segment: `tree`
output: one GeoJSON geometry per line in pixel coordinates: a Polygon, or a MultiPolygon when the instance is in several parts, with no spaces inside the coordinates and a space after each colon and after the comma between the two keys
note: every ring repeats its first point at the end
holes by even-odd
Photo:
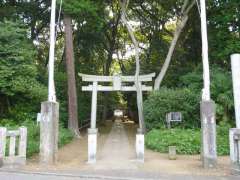
{"type": "MultiPolygon", "coordinates": [[[[16,105],[20,102],[26,102],[26,100],[33,102],[43,100],[43,97],[46,97],[46,87],[38,81],[38,75],[37,65],[35,59],[36,52],[32,43],[27,37],[27,30],[25,26],[19,22],[5,21],[0,23],[0,77],[0,99],[1,97],[0,105],[0,109],[1,115],[9,113],[12,107],[16,105]]],[[[27,106],[33,108],[30,104],[27,106]]]]}
{"type": "Polygon", "coordinates": [[[66,67],[68,79],[68,128],[73,131],[76,136],[79,136],[78,116],[78,109],[77,98],[76,85],[75,74],[74,55],[73,46],[72,27],[72,21],[71,17],[66,14],[64,14],[65,34],[65,43],[66,53],[65,51],[66,57],[66,67]]]}

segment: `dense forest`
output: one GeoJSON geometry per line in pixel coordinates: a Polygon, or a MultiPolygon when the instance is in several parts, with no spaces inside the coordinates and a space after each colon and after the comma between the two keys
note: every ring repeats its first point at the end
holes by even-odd
{"type": "MultiPolygon", "coordinates": [[[[198,1],[184,0],[130,0],[127,9],[128,20],[132,27],[140,48],[140,63],[141,67],[140,74],[146,74],[155,72],[157,76],[162,72],[164,63],[169,59],[169,66],[166,71],[161,82],[150,84],[156,88],[153,93],[144,93],[144,111],[147,129],[161,128],[165,122],[165,114],[170,111],[179,111],[183,112],[184,122],[180,125],[184,128],[200,128],[199,105],[202,87],[202,69],[200,11],[198,1]]],[[[57,98],[60,104],[60,119],[62,126],[71,129],[81,126],[90,115],[91,101],[91,94],[87,92],[82,92],[81,87],[83,83],[77,73],[95,74],[108,76],[116,74],[131,75],[135,74],[135,67],[134,48],[126,28],[121,21],[121,6],[118,0],[63,0],[59,0],[57,4],[56,29],[57,33],[56,44],[55,71],[55,78],[57,98]]],[[[36,121],[36,113],[40,111],[40,104],[47,99],[48,60],[49,52],[50,0],[2,0],[0,6],[0,124],[20,124],[28,120],[32,122],[36,121]]],[[[230,125],[234,125],[234,112],[231,77],[230,60],[230,54],[240,52],[240,0],[212,0],[207,2],[207,17],[209,48],[209,57],[211,73],[211,97],[216,102],[217,124],[226,123],[230,125]]],[[[108,93],[99,94],[98,103],[98,118],[101,124],[112,115],[113,110],[117,108],[127,109],[132,119],[137,119],[136,93],[108,93]]]]}

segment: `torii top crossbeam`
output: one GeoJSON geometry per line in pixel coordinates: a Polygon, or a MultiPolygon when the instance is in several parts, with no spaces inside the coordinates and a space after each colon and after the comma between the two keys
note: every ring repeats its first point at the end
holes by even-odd
{"type": "MultiPolygon", "coordinates": [[[[93,84],[95,84],[95,88],[97,89],[94,89],[94,85],[93,85],[83,86],[82,89],[84,91],[95,91],[93,90],[100,91],[137,91],[135,85],[129,86],[131,85],[125,85],[125,83],[130,82],[135,82],[135,76],[122,76],[118,75],[112,76],[104,76],[90,75],[79,73],[79,76],[83,78],[81,79],[86,82],[93,82],[93,84]],[[112,85],[108,86],[106,86],[98,85],[98,82],[112,82],[112,85]]],[[[144,91],[152,91],[152,86],[150,86],[142,85],[143,82],[151,82],[153,78],[154,76],[155,78],[155,73],[151,73],[151,74],[144,75],[140,75],[138,80],[141,85],[141,90],[144,91]]]]}

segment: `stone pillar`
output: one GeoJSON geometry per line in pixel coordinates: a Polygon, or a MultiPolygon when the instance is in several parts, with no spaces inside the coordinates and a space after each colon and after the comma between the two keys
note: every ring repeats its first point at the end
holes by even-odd
{"type": "Polygon", "coordinates": [[[141,162],[144,162],[144,153],[145,147],[144,134],[141,129],[138,129],[138,131],[136,135],[136,150],[137,160],[141,162]]]}
{"type": "Polygon", "coordinates": [[[202,163],[204,168],[212,168],[216,167],[217,161],[217,157],[216,138],[216,131],[215,112],[215,103],[212,101],[202,101],[200,105],[201,113],[201,129],[202,133],[201,142],[201,157],[202,163]]]}
{"type": "Polygon", "coordinates": [[[4,166],[3,165],[3,161],[5,156],[6,144],[6,137],[7,129],[3,127],[0,127],[0,167],[4,166]]]}
{"type": "Polygon", "coordinates": [[[88,162],[89,164],[96,163],[96,159],[97,145],[97,134],[98,130],[96,129],[88,129],[88,162]]]}
{"type": "Polygon", "coordinates": [[[232,167],[234,172],[238,172],[240,175],[240,129],[236,128],[232,128],[232,130],[231,128],[229,134],[230,150],[230,158],[232,163],[232,167]]]}
{"type": "Polygon", "coordinates": [[[240,54],[235,54],[231,55],[231,60],[232,76],[233,86],[234,100],[235,112],[236,128],[234,128],[230,129],[229,133],[230,149],[230,156],[232,164],[233,172],[236,173],[240,174],[240,54]]]}
{"type": "Polygon", "coordinates": [[[41,107],[41,113],[40,132],[40,163],[44,164],[45,165],[49,165],[53,164],[57,161],[58,141],[59,111],[59,104],[56,102],[52,102],[46,101],[48,102],[42,102],[41,107]]]}
{"type": "Polygon", "coordinates": [[[169,160],[176,160],[177,159],[176,154],[176,146],[169,146],[169,155],[168,153],[169,160]]]}
{"type": "Polygon", "coordinates": [[[26,158],[27,142],[27,128],[25,127],[20,127],[19,130],[19,143],[18,154],[21,159],[23,164],[26,164],[26,158]]]}
{"type": "Polygon", "coordinates": [[[235,111],[236,127],[239,128],[240,128],[240,54],[233,54],[231,57],[232,76],[233,84],[234,99],[235,111]]]}

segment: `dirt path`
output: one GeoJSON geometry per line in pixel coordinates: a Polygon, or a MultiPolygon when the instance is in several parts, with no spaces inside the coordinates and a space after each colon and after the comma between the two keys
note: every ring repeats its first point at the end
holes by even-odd
{"type": "Polygon", "coordinates": [[[98,170],[101,169],[129,169],[137,169],[136,163],[135,165],[133,161],[135,157],[134,149],[130,146],[127,134],[126,134],[124,126],[121,122],[122,121],[115,121],[115,123],[113,124],[111,132],[110,132],[97,160],[98,161],[94,167],[94,168],[98,170]]]}
{"type": "Polygon", "coordinates": [[[39,166],[37,156],[28,161],[28,165],[23,169],[30,171],[66,171],[77,172],[84,171],[93,173],[96,172],[106,172],[114,170],[120,171],[125,169],[142,172],[153,173],[165,173],[185,175],[205,175],[224,176],[230,174],[230,162],[229,157],[218,157],[218,168],[213,170],[204,170],[201,166],[200,156],[198,155],[193,156],[183,155],[178,155],[176,160],[168,160],[167,154],[163,154],[146,149],[145,154],[145,163],[138,163],[132,160],[135,158],[135,138],[137,125],[130,121],[118,124],[117,123],[112,127],[113,123],[111,121],[107,121],[105,126],[101,126],[99,129],[98,143],[97,162],[95,165],[90,165],[86,163],[87,159],[87,134],[82,134],[82,138],[74,140],[69,144],[60,149],[58,155],[58,162],[55,166],[49,167],[43,167],[39,166]]]}

